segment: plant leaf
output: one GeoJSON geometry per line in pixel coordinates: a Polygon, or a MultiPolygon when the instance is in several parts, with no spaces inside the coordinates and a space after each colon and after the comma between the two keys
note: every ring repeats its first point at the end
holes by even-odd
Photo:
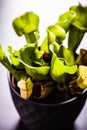
{"type": "Polygon", "coordinates": [[[27,75],[25,71],[26,70],[23,70],[19,71],[14,69],[8,58],[3,50],[1,46],[0,47],[0,61],[5,68],[7,68],[8,71],[10,71],[10,73],[14,76],[17,81],[19,81],[21,79],[26,79],[27,75]]]}
{"type": "Polygon", "coordinates": [[[87,32],[87,19],[86,21],[87,17],[87,7],[82,7],[82,5],[77,5],[79,6],[73,6],[69,9],[76,12],[76,16],[73,20],[70,27],[68,41],[68,46],[69,50],[73,51],[74,54],[76,51],[76,50],[81,42],[81,41],[83,38],[85,32],[87,32]]]}
{"type": "Polygon", "coordinates": [[[13,27],[15,31],[18,36],[22,36],[24,33],[27,43],[34,43],[39,39],[38,28],[39,23],[39,19],[38,15],[34,14],[36,13],[30,12],[28,12],[22,15],[23,16],[18,17],[13,20],[13,27]]]}
{"type": "Polygon", "coordinates": [[[11,64],[18,69],[23,69],[24,67],[22,63],[20,62],[19,57],[19,51],[15,50],[13,51],[12,47],[10,46],[8,46],[8,50],[10,54],[10,57],[9,55],[11,62],[11,64]]]}
{"type": "Polygon", "coordinates": [[[76,65],[70,66],[65,65],[65,62],[57,57],[55,53],[53,52],[52,53],[51,67],[51,72],[50,73],[53,80],[59,82],[66,82],[62,80],[65,79],[64,80],[66,79],[63,77],[65,74],[74,74],[77,70],[77,66],[76,65]],[[62,78],[63,78],[63,79],[62,79],[62,78]]]}
{"type": "Polygon", "coordinates": [[[33,90],[33,84],[30,78],[30,76],[26,81],[22,79],[21,80],[17,82],[17,85],[20,89],[20,93],[23,98],[26,99],[30,98],[31,95],[33,90]]]}
{"type": "Polygon", "coordinates": [[[74,55],[73,52],[68,49],[67,49],[63,46],[62,45],[63,49],[63,56],[66,61],[68,66],[74,65],[75,63],[74,55]]]}
{"type": "Polygon", "coordinates": [[[83,89],[87,88],[87,66],[81,65],[78,67],[77,76],[78,76],[76,81],[79,88],[80,87],[82,89],[83,89]]]}
{"type": "Polygon", "coordinates": [[[66,33],[64,29],[58,25],[52,25],[47,28],[47,33],[50,33],[49,38],[49,44],[51,41],[51,43],[58,40],[59,44],[61,44],[61,42],[65,39],[66,35],[66,33]]]}
{"type": "Polygon", "coordinates": [[[66,33],[69,29],[70,25],[71,24],[73,19],[74,19],[76,15],[75,11],[71,10],[68,11],[63,14],[59,16],[58,21],[56,24],[60,26],[66,30],[66,33]]]}
{"type": "Polygon", "coordinates": [[[42,61],[43,60],[40,60],[41,55],[42,57],[42,51],[41,53],[38,49],[37,51],[36,45],[32,44],[28,44],[27,46],[23,47],[20,51],[20,60],[21,62],[25,67],[26,72],[34,79],[42,80],[50,78],[49,77],[50,66],[47,65],[47,67],[42,61]],[[38,63],[36,67],[35,63],[38,63]],[[44,66],[42,65],[44,64],[44,66]],[[38,66],[39,65],[41,66],[38,66]]]}
{"type": "Polygon", "coordinates": [[[73,6],[69,9],[76,12],[76,14],[75,18],[74,18],[72,23],[71,24],[82,31],[85,31],[83,32],[87,31],[87,7],[83,7],[80,3],[78,6],[73,6]]]}

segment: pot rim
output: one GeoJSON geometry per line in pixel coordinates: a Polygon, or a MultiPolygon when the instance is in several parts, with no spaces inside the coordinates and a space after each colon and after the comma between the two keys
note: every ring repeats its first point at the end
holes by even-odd
{"type": "Polygon", "coordinates": [[[10,72],[7,72],[7,75],[9,86],[14,93],[23,100],[28,103],[30,103],[40,106],[49,106],[47,107],[52,106],[50,107],[54,106],[52,107],[57,106],[59,106],[70,103],[71,102],[72,102],[78,98],[79,98],[86,93],[86,98],[87,96],[87,88],[84,89],[81,94],[72,98],[68,100],[57,103],[52,103],[54,104],[49,103],[51,104],[39,103],[35,101],[29,100],[22,98],[20,94],[12,87],[10,76],[10,72]]]}

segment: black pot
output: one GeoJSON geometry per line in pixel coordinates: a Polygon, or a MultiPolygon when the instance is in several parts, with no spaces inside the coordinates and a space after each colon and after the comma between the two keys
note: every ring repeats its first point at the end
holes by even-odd
{"type": "Polygon", "coordinates": [[[20,95],[12,86],[10,78],[10,74],[8,74],[8,80],[11,93],[14,104],[21,118],[21,119],[24,123],[29,129],[30,130],[51,130],[49,129],[59,130],[57,129],[62,130],[62,129],[64,130],[66,129],[73,124],[73,123],[81,111],[83,107],[86,100],[87,94],[87,90],[85,89],[80,96],[76,97],[64,102],[53,104],[45,104],[39,103],[32,101],[23,99],[20,95]]]}

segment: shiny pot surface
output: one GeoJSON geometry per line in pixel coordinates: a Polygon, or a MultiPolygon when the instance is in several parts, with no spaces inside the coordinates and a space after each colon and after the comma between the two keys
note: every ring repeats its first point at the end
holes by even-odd
{"type": "Polygon", "coordinates": [[[8,79],[11,95],[15,106],[21,118],[21,119],[24,123],[29,129],[30,130],[40,130],[59,129],[63,130],[66,129],[73,124],[73,123],[81,111],[83,107],[86,100],[87,94],[87,90],[84,90],[80,96],[76,97],[64,102],[53,104],[48,104],[38,103],[30,100],[26,100],[21,97],[20,95],[12,86],[10,78],[10,74],[8,74],[8,79]]]}

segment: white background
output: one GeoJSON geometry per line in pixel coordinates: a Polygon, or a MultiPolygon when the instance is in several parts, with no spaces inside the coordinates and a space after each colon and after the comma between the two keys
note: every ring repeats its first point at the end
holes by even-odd
{"type": "Polygon", "coordinates": [[[40,18],[39,31],[40,29],[40,41],[38,42],[41,42],[45,36],[46,32],[45,31],[47,26],[52,24],[56,22],[57,22],[59,15],[63,13],[68,10],[70,6],[75,5],[76,5],[80,2],[83,6],[87,5],[87,4],[86,0],[0,0],[1,1],[0,4],[1,8],[0,6],[0,44],[2,44],[5,49],[7,45],[11,45],[17,48],[18,47],[20,47],[22,43],[25,43],[25,41],[24,37],[18,37],[15,33],[12,26],[12,22],[14,18],[28,11],[32,11],[36,13],[40,18]]]}
{"type": "MultiPolygon", "coordinates": [[[[23,14],[24,13],[28,11],[32,11],[39,15],[40,19],[40,23],[39,28],[41,37],[40,41],[43,39],[46,33],[45,30],[47,26],[52,24],[56,22],[58,18],[58,16],[68,10],[70,6],[75,5],[76,5],[80,2],[83,6],[86,6],[87,4],[87,0],[0,0],[0,43],[5,50],[9,44],[15,48],[21,47],[20,46],[25,43],[25,41],[24,37],[18,37],[15,33],[12,27],[12,20],[16,17],[23,14]]],[[[5,130],[6,126],[8,126],[8,124],[13,125],[10,119],[9,118],[12,117],[15,121],[15,117],[19,116],[15,113],[14,114],[15,109],[14,108],[8,101],[10,102],[11,101],[10,94],[8,86],[7,77],[7,72],[5,68],[0,64],[0,95],[2,95],[2,98],[0,98],[0,110],[2,114],[0,116],[0,120],[3,120],[5,123],[3,127],[3,130],[5,130]],[[8,113],[10,112],[8,120],[2,115],[4,115],[8,113]],[[7,108],[5,111],[1,108],[7,108]]],[[[87,49],[87,34],[86,34],[83,42],[82,47],[87,49]]],[[[1,123],[0,126],[2,125],[1,123]]],[[[85,121],[84,123],[86,123],[85,121]]]]}

